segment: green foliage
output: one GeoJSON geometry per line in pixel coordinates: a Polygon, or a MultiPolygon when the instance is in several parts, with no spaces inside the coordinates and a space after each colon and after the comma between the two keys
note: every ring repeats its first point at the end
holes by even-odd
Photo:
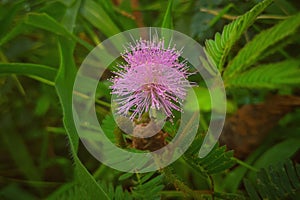
{"type": "Polygon", "coordinates": [[[47,200],[64,200],[75,199],[73,200],[80,199],[86,199],[88,196],[88,194],[84,188],[80,184],[73,182],[64,185],[55,191],[55,192],[48,196],[47,200]]]}
{"type": "Polygon", "coordinates": [[[27,63],[0,63],[0,69],[1,67],[0,74],[8,74],[12,73],[20,75],[26,75],[32,77],[41,81],[47,83],[51,85],[54,81],[55,75],[56,77],[57,70],[51,67],[43,65],[27,63]]]}
{"type": "Polygon", "coordinates": [[[248,12],[245,14],[239,17],[238,19],[227,25],[223,28],[222,34],[218,33],[216,33],[215,38],[214,40],[207,40],[205,44],[206,44],[206,50],[207,52],[211,57],[214,62],[215,66],[221,71],[222,71],[228,54],[232,47],[235,43],[247,29],[249,27],[253,24],[256,19],[256,17],[273,1],[271,0],[266,0],[258,4],[248,12]]]}
{"type": "Polygon", "coordinates": [[[257,161],[253,164],[256,168],[260,168],[265,167],[272,164],[272,165],[277,163],[283,160],[291,158],[295,155],[300,148],[300,139],[298,138],[290,138],[292,139],[287,139],[277,144],[270,148],[260,156],[260,158],[256,160],[257,161]]]}
{"type": "Polygon", "coordinates": [[[166,28],[171,29],[173,28],[173,21],[172,14],[173,0],[169,0],[168,6],[166,11],[165,14],[162,24],[162,28],[166,28]]]}
{"type": "Polygon", "coordinates": [[[139,178],[138,185],[133,188],[132,194],[135,199],[147,200],[148,199],[161,199],[160,196],[160,191],[162,191],[165,186],[162,184],[163,176],[161,175],[159,175],[153,178],[151,178],[153,175],[153,173],[149,173],[139,178]]]}
{"type": "Polygon", "coordinates": [[[233,78],[227,80],[226,83],[228,87],[238,87],[253,88],[257,88],[262,87],[272,89],[276,88],[280,88],[284,86],[296,86],[300,84],[300,64],[299,60],[286,60],[279,62],[270,64],[260,65],[254,68],[239,74],[233,78]]]}
{"type": "Polygon", "coordinates": [[[114,136],[114,131],[116,127],[116,124],[112,115],[107,115],[102,122],[102,126],[101,126],[103,131],[111,142],[115,143],[116,141],[115,134],[114,136]]]}
{"type": "Polygon", "coordinates": [[[0,196],[2,199],[9,200],[14,200],[20,198],[20,196],[21,196],[23,200],[34,200],[36,199],[34,195],[31,194],[27,191],[17,186],[19,185],[16,184],[10,184],[0,189],[0,196]]]}
{"type": "MultiPolygon", "coordinates": [[[[30,180],[30,179],[37,180],[41,180],[41,176],[39,171],[37,167],[35,165],[33,160],[30,155],[29,151],[24,142],[24,141],[20,135],[14,132],[13,132],[9,134],[6,133],[1,131],[0,136],[12,157],[14,161],[20,168],[20,170],[25,177],[30,180]]],[[[5,119],[8,120],[10,119],[5,119]]]]}
{"type": "Polygon", "coordinates": [[[244,182],[246,189],[251,199],[255,200],[258,199],[293,199],[297,200],[299,196],[300,186],[300,167],[297,163],[294,167],[292,160],[288,160],[283,163],[272,165],[267,168],[263,168],[257,173],[257,177],[255,183],[251,183],[248,179],[245,179],[244,182]]]}
{"type": "MultiPolygon", "coordinates": [[[[55,34],[69,37],[76,41],[85,47],[89,50],[92,50],[93,47],[91,45],[77,37],[69,31],[72,29],[75,27],[69,27],[71,26],[69,25],[73,23],[65,23],[67,24],[67,27],[65,27],[61,24],[57,22],[57,21],[47,14],[43,13],[44,14],[34,13],[29,13],[25,21],[26,24],[49,31],[55,34]]],[[[75,19],[70,19],[71,21],[69,22],[71,22],[75,19]]],[[[63,19],[66,20],[66,18],[63,19]]]]}
{"type": "Polygon", "coordinates": [[[241,194],[231,193],[227,193],[215,192],[214,195],[216,199],[227,200],[244,200],[247,198],[245,197],[241,194]]]}
{"type": "Polygon", "coordinates": [[[63,120],[66,131],[70,142],[71,152],[74,160],[75,166],[75,177],[78,182],[85,186],[86,193],[90,195],[91,199],[96,198],[101,196],[104,199],[109,199],[102,189],[80,161],[77,155],[78,145],[78,141],[79,139],[76,130],[74,122],[72,119],[73,118],[72,109],[72,95],[73,81],[71,81],[75,79],[75,65],[73,61],[72,55],[74,48],[74,43],[65,43],[67,42],[62,43],[60,42],[61,60],[61,65],[56,79],[55,84],[61,103],[63,110],[64,117],[63,120]],[[69,45],[71,46],[64,46],[69,45]]]}
{"type": "Polygon", "coordinates": [[[131,200],[133,199],[129,192],[127,191],[123,191],[122,186],[120,186],[120,185],[115,188],[113,187],[112,183],[107,184],[103,182],[99,184],[108,195],[110,200],[131,200]]]}
{"type": "Polygon", "coordinates": [[[210,153],[204,158],[198,158],[198,152],[200,148],[202,141],[203,137],[202,139],[199,135],[194,141],[191,146],[186,153],[185,152],[184,158],[188,164],[189,164],[201,174],[208,176],[213,174],[217,174],[223,172],[231,167],[235,164],[235,161],[232,159],[233,155],[233,151],[226,151],[226,147],[225,146],[219,147],[218,144],[214,147],[210,153]]]}
{"type": "Polygon", "coordinates": [[[107,13],[103,8],[103,5],[105,1],[102,1],[102,3],[97,3],[93,1],[84,1],[84,2],[80,10],[80,12],[85,19],[95,27],[99,29],[102,33],[109,37],[120,32],[120,30],[107,13]]]}
{"type": "Polygon", "coordinates": [[[9,27],[13,21],[14,18],[17,13],[18,12],[20,11],[22,6],[22,2],[20,0],[19,2],[15,2],[10,8],[4,11],[2,15],[3,15],[1,19],[0,20],[1,25],[0,30],[0,37],[2,38],[9,29],[9,27]]]}
{"type": "MultiPolygon", "coordinates": [[[[92,199],[101,197],[101,199],[105,197],[103,196],[99,196],[92,194],[88,193],[89,188],[88,190],[89,183],[85,183],[83,182],[81,183],[73,182],[64,185],[52,194],[46,199],[51,200],[70,200],[70,199],[74,200],[89,199],[93,200],[92,199]]],[[[101,182],[97,184],[101,187],[107,198],[107,199],[114,200],[131,200],[133,199],[128,191],[123,191],[122,186],[118,185],[115,189],[112,183],[110,183],[106,184],[105,182],[101,182]]]]}
{"type": "Polygon", "coordinates": [[[235,75],[242,71],[244,71],[256,63],[260,57],[261,54],[268,48],[273,45],[285,39],[289,36],[295,33],[300,25],[300,14],[291,17],[279,23],[273,27],[262,32],[255,36],[253,40],[245,45],[245,47],[241,49],[236,57],[229,63],[224,75],[225,75],[225,79],[230,78],[235,75]]]}
{"type": "MultiPolygon", "coordinates": [[[[284,133],[284,138],[272,135],[253,153],[243,161],[236,159],[233,155],[233,151],[226,151],[226,147],[216,145],[205,158],[198,158],[198,153],[204,136],[198,136],[183,157],[169,167],[156,172],[142,174],[124,173],[120,176],[120,172],[103,165],[99,168],[99,162],[89,156],[80,143],[73,120],[72,99],[73,83],[77,69],[88,52],[101,41],[124,30],[135,28],[139,25],[164,27],[178,30],[185,33],[206,31],[212,34],[216,33],[214,39],[206,42],[206,52],[209,56],[208,61],[202,58],[209,70],[210,60],[220,71],[230,95],[244,98],[242,100],[230,99],[235,105],[256,102],[252,99],[263,100],[262,96],[271,92],[260,89],[276,89],[285,94],[296,95],[300,84],[299,55],[299,32],[300,18],[295,1],[276,0],[270,7],[272,0],[243,2],[222,0],[202,1],[168,0],[164,2],[156,0],[150,2],[144,1],[61,0],[36,2],[24,0],[0,2],[0,85],[1,135],[0,148],[1,157],[0,176],[0,199],[159,199],[163,198],[170,199],[247,199],[245,187],[251,199],[296,199],[300,194],[300,168],[298,164],[293,165],[291,159],[279,165],[279,160],[297,158],[299,147],[299,112],[289,114],[295,126],[292,130],[289,119],[280,125],[284,133]],[[204,7],[216,16],[198,11],[204,7]],[[221,28],[228,18],[236,20],[221,28]],[[242,93],[238,88],[248,88],[250,92],[242,93]],[[245,188],[240,185],[244,177],[249,178],[244,181],[245,188]],[[63,138],[67,137],[67,147],[63,138]],[[259,22],[255,23],[259,16],[259,22]]],[[[95,105],[101,126],[109,139],[118,145],[118,136],[122,136],[129,151],[141,152],[131,148],[129,136],[123,136],[110,113],[110,96],[106,81],[101,81],[96,94],[95,105]]],[[[200,77],[191,77],[200,87],[195,89],[201,111],[205,111],[199,120],[204,132],[207,128],[211,109],[210,96],[206,89],[202,88],[205,84],[200,77]]],[[[168,140],[176,134],[180,120],[174,123],[168,122],[163,130],[169,134],[168,140]]],[[[112,155],[111,161],[121,163],[132,158],[128,155],[121,158],[112,155]]],[[[111,74],[107,69],[103,79],[107,79],[111,74]]],[[[193,111],[196,106],[190,105],[189,109],[193,111]]],[[[206,38],[195,38],[202,41],[206,38]]],[[[140,165],[146,164],[141,160],[140,165]]]]}
{"type": "MultiPolygon", "coordinates": [[[[71,151],[74,160],[75,166],[75,181],[85,186],[86,193],[89,194],[90,198],[93,199],[99,197],[106,199],[110,199],[101,187],[87,170],[77,156],[78,144],[79,137],[78,137],[77,133],[73,119],[72,102],[72,98],[73,84],[75,79],[76,73],[76,69],[73,54],[75,46],[74,42],[69,40],[66,38],[60,37],[58,43],[59,46],[61,63],[55,81],[55,87],[59,97],[63,111],[63,121],[68,137],[70,143],[71,151]]],[[[67,24],[67,27],[73,27],[73,25],[69,26],[69,23],[72,23],[73,20],[69,21],[64,21],[64,24],[67,24]]],[[[72,13],[76,18],[77,12],[72,13]]]]}

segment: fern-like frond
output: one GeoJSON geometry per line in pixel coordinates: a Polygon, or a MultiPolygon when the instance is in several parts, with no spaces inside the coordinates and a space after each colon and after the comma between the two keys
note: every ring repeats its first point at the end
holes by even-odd
{"type": "Polygon", "coordinates": [[[103,198],[114,200],[133,200],[132,194],[127,191],[123,191],[122,186],[120,185],[115,188],[112,184],[112,183],[107,184],[103,182],[96,183],[103,189],[103,191],[106,196],[98,196],[96,192],[95,192],[89,189],[90,185],[88,182],[84,182],[74,181],[75,182],[68,183],[64,185],[53,193],[46,199],[51,200],[84,200],[105,199],[103,198]]]}
{"type": "Polygon", "coordinates": [[[231,23],[225,26],[222,32],[222,34],[218,33],[216,33],[215,38],[214,40],[207,40],[205,44],[207,53],[209,54],[214,62],[214,63],[218,68],[221,72],[222,71],[227,56],[230,50],[235,43],[247,29],[248,27],[252,25],[257,17],[272,1],[273,0],[266,0],[258,4],[245,14],[241,16],[231,23]]]}
{"type": "Polygon", "coordinates": [[[272,89],[277,88],[284,86],[291,86],[295,85],[295,86],[300,84],[300,60],[288,60],[280,62],[268,64],[259,66],[237,75],[231,78],[223,80],[228,87],[236,87],[257,88],[268,88],[272,89]]]}
{"type": "MultiPolygon", "coordinates": [[[[122,186],[120,185],[115,188],[114,187],[112,183],[107,184],[103,182],[100,182],[99,184],[108,195],[111,200],[133,200],[133,198],[131,194],[127,191],[123,191],[122,186]]],[[[101,199],[100,197],[97,199],[101,199]]]]}
{"type": "Polygon", "coordinates": [[[293,200],[293,199],[297,200],[300,194],[300,165],[294,166],[292,160],[288,160],[283,163],[273,166],[268,167],[267,169],[261,169],[257,174],[256,184],[251,183],[248,179],[244,179],[244,184],[247,191],[251,199],[255,200],[266,199],[279,200],[286,199],[293,200]]]}
{"type": "Polygon", "coordinates": [[[253,40],[246,44],[239,52],[237,56],[230,62],[225,71],[224,76],[229,78],[238,73],[247,69],[257,62],[261,54],[271,46],[285,39],[289,36],[293,34],[300,26],[300,14],[297,14],[279,23],[273,27],[262,32],[255,36],[253,40]]]}
{"type": "Polygon", "coordinates": [[[153,178],[151,178],[153,174],[154,173],[149,173],[140,178],[139,185],[133,188],[132,194],[135,199],[145,200],[150,199],[154,199],[152,200],[159,199],[160,199],[161,194],[160,193],[163,189],[165,187],[162,182],[163,178],[163,175],[159,175],[153,178]]]}
{"type": "Polygon", "coordinates": [[[236,162],[232,159],[233,155],[233,151],[226,151],[226,147],[225,146],[219,147],[218,144],[214,147],[212,151],[205,157],[200,159],[198,156],[198,152],[202,143],[200,136],[197,136],[197,137],[192,144],[190,149],[186,152],[184,156],[183,156],[187,163],[193,167],[195,169],[201,174],[206,175],[210,175],[220,173],[232,167],[235,163],[236,162]]]}

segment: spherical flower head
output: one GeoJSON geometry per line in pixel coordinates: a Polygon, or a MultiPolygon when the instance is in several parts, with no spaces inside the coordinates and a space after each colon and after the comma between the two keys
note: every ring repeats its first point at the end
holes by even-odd
{"type": "Polygon", "coordinates": [[[122,56],[127,64],[119,65],[119,70],[115,72],[115,76],[111,80],[113,84],[111,87],[112,93],[116,95],[117,113],[121,115],[127,115],[130,113],[130,119],[132,120],[137,116],[140,118],[143,113],[154,109],[162,111],[169,118],[173,117],[172,110],[182,111],[181,106],[186,96],[189,85],[187,78],[190,74],[187,70],[187,66],[185,61],[179,61],[179,59],[181,52],[170,46],[166,48],[163,40],[153,40],[149,41],[140,39],[134,45],[130,45],[122,56]]]}

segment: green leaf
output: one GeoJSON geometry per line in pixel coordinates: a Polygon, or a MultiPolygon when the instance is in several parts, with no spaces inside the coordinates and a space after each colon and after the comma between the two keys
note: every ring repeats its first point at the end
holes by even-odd
{"type": "Polygon", "coordinates": [[[62,186],[59,188],[57,190],[47,197],[47,200],[60,200],[79,199],[83,199],[87,198],[88,195],[81,185],[75,182],[70,182],[72,183],[67,183],[62,186]]]}
{"type": "Polygon", "coordinates": [[[139,183],[141,184],[145,183],[145,182],[150,180],[150,178],[155,174],[155,170],[154,172],[151,172],[143,174],[143,176],[139,179],[139,183]]]}
{"type": "Polygon", "coordinates": [[[12,127],[6,127],[10,124],[13,124],[13,120],[11,115],[7,115],[3,120],[4,124],[1,128],[0,136],[3,143],[6,147],[17,167],[18,166],[21,173],[29,180],[35,180],[37,181],[42,179],[41,175],[37,167],[36,167],[28,149],[21,136],[21,132],[17,133],[17,130],[12,127]]]}
{"type": "MultiPolygon", "coordinates": [[[[134,187],[134,190],[132,192],[133,197],[136,199],[146,200],[147,199],[160,199],[160,191],[162,191],[164,187],[164,186],[162,183],[163,176],[161,175],[160,175],[150,179],[146,182],[145,181],[147,180],[144,180],[144,182],[140,182],[140,184],[138,186],[134,187]]],[[[153,174],[154,173],[150,173],[151,176],[147,178],[150,178],[153,174]]],[[[149,174],[145,174],[146,177],[149,174]]]]}
{"type": "Polygon", "coordinates": [[[56,0],[56,1],[61,3],[68,7],[72,6],[76,0],[56,0]]]}
{"type": "Polygon", "coordinates": [[[70,143],[71,152],[75,163],[75,175],[76,181],[85,185],[86,192],[91,196],[91,199],[101,198],[102,199],[109,199],[107,195],[92,176],[87,170],[84,166],[79,159],[77,155],[78,143],[79,138],[76,130],[73,118],[72,107],[72,97],[73,85],[75,78],[76,74],[76,70],[74,61],[73,57],[73,53],[75,45],[72,41],[68,40],[65,38],[59,38],[59,46],[61,59],[61,63],[60,68],[58,74],[56,78],[55,85],[63,110],[63,121],[70,143]]]}
{"type": "MultiPolygon", "coordinates": [[[[29,13],[25,21],[26,24],[48,31],[57,35],[59,35],[69,37],[74,41],[76,41],[89,50],[92,50],[93,48],[91,45],[79,38],[70,32],[74,27],[75,25],[70,26],[70,24],[75,23],[75,18],[70,18],[70,16],[66,17],[63,18],[63,22],[61,23],[64,23],[69,24],[65,27],[50,16],[48,14],[44,13],[40,14],[41,13],[29,13]]],[[[70,15],[68,9],[67,11],[67,15],[70,15]]],[[[77,3],[76,6],[78,6],[77,3]]]]}
{"type": "Polygon", "coordinates": [[[99,29],[102,33],[108,37],[116,34],[122,31],[120,31],[120,30],[110,17],[102,7],[101,5],[93,1],[84,1],[84,3],[81,9],[81,15],[89,22],[95,27],[99,29]]]}
{"type": "Polygon", "coordinates": [[[43,94],[45,95],[41,95],[37,101],[34,112],[37,116],[41,116],[45,115],[49,108],[50,107],[51,99],[47,94],[43,94]]]}
{"type": "Polygon", "coordinates": [[[60,24],[53,18],[47,14],[45,13],[29,13],[26,18],[25,23],[42,29],[49,31],[57,35],[70,35],[70,33],[60,24]]]}
{"type": "Polygon", "coordinates": [[[101,126],[103,131],[110,141],[114,143],[114,144],[116,143],[116,139],[114,134],[114,130],[116,126],[116,124],[114,120],[114,117],[111,115],[107,115],[102,122],[102,125],[101,126]]]}
{"type": "Polygon", "coordinates": [[[1,23],[0,30],[0,38],[2,38],[5,33],[6,33],[9,28],[13,23],[15,16],[20,9],[21,11],[21,9],[24,4],[24,2],[22,1],[16,1],[10,8],[6,8],[5,13],[0,20],[0,25],[1,23]]]}
{"type": "Polygon", "coordinates": [[[72,4],[68,7],[64,16],[61,22],[64,26],[66,30],[70,33],[72,33],[74,28],[75,28],[75,24],[79,8],[81,4],[81,0],[78,0],[72,4]]]}
{"type": "Polygon", "coordinates": [[[254,187],[247,178],[246,180],[245,178],[244,183],[245,187],[249,195],[252,200],[260,200],[260,198],[254,187]]]}
{"type": "Polygon", "coordinates": [[[244,200],[247,199],[243,196],[239,194],[229,193],[218,192],[214,192],[214,197],[217,197],[217,199],[228,200],[244,200]]]}
{"type": "Polygon", "coordinates": [[[57,70],[51,67],[43,65],[28,63],[0,63],[0,74],[9,74],[13,73],[19,75],[24,75],[32,77],[37,77],[37,78],[45,80],[47,82],[53,82],[55,78],[57,71],[57,70]]]}
{"type": "Polygon", "coordinates": [[[173,0],[169,0],[166,12],[165,13],[163,20],[162,25],[161,27],[164,28],[173,29],[173,21],[172,14],[173,0]]]}
{"type": "Polygon", "coordinates": [[[251,10],[223,28],[222,34],[218,33],[215,35],[215,39],[213,40],[207,40],[205,44],[206,48],[205,48],[207,53],[209,54],[214,62],[215,66],[221,71],[222,71],[228,54],[232,47],[235,43],[247,29],[249,27],[253,24],[257,17],[272,1],[273,0],[266,0],[254,6],[251,10]]]}
{"type": "Polygon", "coordinates": [[[294,188],[300,188],[300,174],[298,177],[296,171],[293,167],[293,164],[291,160],[288,160],[284,165],[288,176],[291,181],[292,184],[294,188]]]}
{"type": "Polygon", "coordinates": [[[0,39],[0,46],[4,45],[6,43],[14,38],[20,34],[25,32],[28,31],[29,28],[24,23],[20,23],[15,26],[2,37],[0,39]]]}
{"type": "Polygon", "coordinates": [[[209,26],[212,27],[221,19],[223,15],[227,13],[233,6],[234,8],[234,4],[232,3],[229,4],[219,12],[219,14],[214,17],[209,23],[209,26]]]}
{"type": "Polygon", "coordinates": [[[123,191],[122,186],[120,185],[115,188],[114,187],[112,184],[112,183],[107,184],[104,182],[100,182],[99,184],[109,196],[110,199],[117,200],[132,200],[133,198],[128,191],[123,191]]]}
{"type": "Polygon", "coordinates": [[[282,142],[275,145],[271,148],[266,151],[254,164],[253,166],[257,168],[261,168],[266,167],[269,165],[275,164],[281,161],[289,158],[293,156],[300,148],[300,140],[295,138],[291,138],[293,139],[289,139],[285,140],[282,142]]]}
{"type": "Polygon", "coordinates": [[[120,176],[118,180],[121,181],[125,180],[133,176],[135,174],[133,173],[124,173],[124,174],[120,176]]]}
{"type": "Polygon", "coordinates": [[[233,156],[233,152],[231,151],[226,151],[226,147],[224,146],[219,147],[217,144],[208,155],[204,158],[199,158],[197,155],[197,151],[200,147],[202,143],[203,138],[199,136],[197,136],[186,153],[185,153],[183,157],[186,162],[187,163],[201,174],[205,176],[221,173],[228,169],[232,167],[235,163],[236,162],[231,159],[233,156]]]}
{"type": "MultiPolygon", "coordinates": [[[[116,13],[111,13],[114,14],[118,14],[116,15],[118,16],[112,15],[116,17],[113,19],[118,19],[118,21],[121,26],[123,30],[128,30],[136,28],[138,28],[137,23],[137,21],[133,15],[130,14],[134,12],[131,4],[131,0],[123,0],[118,7],[110,5],[111,8],[109,9],[112,11],[116,11],[116,13]],[[129,13],[128,17],[125,13],[129,13]]],[[[105,2],[109,2],[111,5],[111,1],[102,1],[105,2]]],[[[108,10],[107,8],[106,10],[108,10]]]]}
{"type": "Polygon", "coordinates": [[[300,14],[292,16],[285,20],[279,23],[273,27],[264,31],[255,36],[253,40],[248,43],[241,49],[236,57],[228,64],[227,68],[224,73],[225,79],[228,79],[234,75],[240,73],[238,72],[244,71],[256,63],[260,57],[260,56],[265,50],[279,42],[285,39],[289,36],[295,33],[300,25],[300,14]]]}
{"type": "Polygon", "coordinates": [[[37,200],[37,197],[33,196],[33,194],[29,191],[23,188],[17,184],[15,183],[11,183],[13,184],[8,184],[0,189],[0,196],[2,199],[9,200],[21,199],[24,200],[37,200]]]}
{"type": "Polygon", "coordinates": [[[251,199],[279,199],[277,200],[286,199],[297,199],[297,192],[300,188],[300,177],[296,176],[296,168],[291,160],[287,160],[283,163],[277,164],[274,166],[272,165],[268,167],[264,168],[257,172],[255,181],[251,182],[245,178],[244,183],[245,187],[251,199]]]}
{"type": "MultiPolygon", "coordinates": [[[[222,189],[231,192],[237,192],[238,189],[245,175],[249,172],[249,168],[247,168],[243,165],[240,165],[235,168],[228,173],[223,183],[222,189]]],[[[260,146],[245,159],[244,162],[246,164],[252,166],[255,161],[262,155],[267,151],[269,150],[271,146],[273,146],[276,141],[277,141],[276,137],[273,136],[275,135],[269,135],[266,139],[264,143],[260,146]]]]}
{"type": "Polygon", "coordinates": [[[261,65],[230,78],[224,80],[226,85],[229,87],[237,87],[258,88],[271,88],[269,89],[279,88],[283,86],[298,86],[300,83],[300,60],[288,60],[280,62],[263,65],[261,65]]]}

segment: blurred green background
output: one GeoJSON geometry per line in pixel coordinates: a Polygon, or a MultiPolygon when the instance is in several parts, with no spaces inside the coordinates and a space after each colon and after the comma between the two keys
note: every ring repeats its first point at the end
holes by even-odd
{"type": "MultiPolygon", "coordinates": [[[[0,199],[44,199],[48,197],[56,199],[92,199],[87,192],[83,198],[78,195],[48,196],[54,192],[64,191],[62,187],[74,181],[74,171],[77,165],[72,159],[74,155],[70,150],[70,142],[63,124],[63,112],[60,101],[54,86],[54,78],[58,69],[62,64],[62,55],[70,55],[63,50],[74,48],[73,57],[67,57],[64,64],[67,68],[73,63],[77,68],[92,48],[114,34],[134,28],[148,26],[167,27],[184,33],[204,45],[207,39],[214,39],[215,34],[222,31],[224,26],[262,1],[256,0],[181,0],[168,1],[126,0],[52,0],[48,1],[12,0],[0,0],[0,124],[0,199]],[[31,68],[31,73],[26,69],[31,68]]],[[[284,106],[291,108],[280,117],[271,132],[263,142],[259,141],[255,152],[243,158],[244,162],[231,158],[236,165],[223,173],[213,176],[214,184],[213,190],[225,194],[214,197],[222,199],[245,198],[239,195],[245,191],[245,187],[240,184],[250,167],[258,169],[288,158],[298,163],[300,142],[300,119],[299,100],[286,99],[284,106]],[[238,195],[226,196],[226,192],[238,195]]],[[[268,95],[280,95],[299,96],[299,65],[297,61],[297,73],[293,75],[293,85],[287,81],[271,87],[244,87],[228,86],[228,116],[234,115],[241,106],[264,102],[268,95]]],[[[246,31],[230,50],[226,63],[230,62],[243,46],[263,30],[272,27],[288,17],[299,13],[300,3],[296,0],[274,0],[255,23],[246,31]]],[[[79,142],[78,157],[95,180],[122,186],[124,190],[131,191],[133,187],[137,187],[139,176],[119,179],[122,173],[106,167],[93,158],[79,142]]],[[[264,64],[290,59],[299,61],[300,51],[299,27],[281,41],[268,47],[266,52],[274,50],[259,63],[264,64]]],[[[211,184],[195,175],[195,169],[188,168],[180,162],[174,164],[175,173],[191,190],[199,191],[199,198],[212,199],[211,184]],[[201,192],[207,191],[207,197],[202,197],[201,192]]],[[[175,178],[171,174],[164,183],[164,191],[157,198],[184,199],[186,191],[180,192],[184,187],[176,182],[175,178]]],[[[109,108],[100,104],[110,102],[109,82],[105,79],[99,86],[97,97],[100,102],[96,107],[101,122],[109,112],[109,108]]],[[[200,133],[204,131],[209,119],[209,95],[201,86],[197,91],[200,104],[204,109],[200,133]]],[[[298,184],[293,193],[300,194],[298,184]]],[[[148,198],[135,195],[136,199],[148,198]]],[[[108,78],[112,75],[108,72],[104,75],[108,78]]],[[[147,180],[159,175],[153,174],[147,180]]],[[[270,108],[262,108],[259,112],[270,108]]],[[[298,177],[300,177],[299,166],[298,167],[298,177]]],[[[66,92],[63,87],[61,94],[66,92]]],[[[198,83],[204,87],[203,82],[198,83]]],[[[72,78],[66,80],[72,82],[72,78]]]]}

